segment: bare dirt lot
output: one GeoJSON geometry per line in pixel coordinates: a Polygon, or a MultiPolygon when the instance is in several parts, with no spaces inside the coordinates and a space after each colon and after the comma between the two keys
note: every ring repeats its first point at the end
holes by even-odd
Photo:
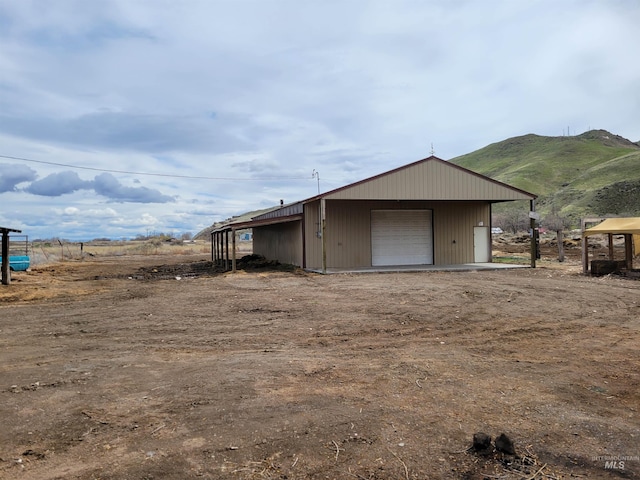
{"type": "Polygon", "coordinates": [[[540,264],[538,268],[499,271],[318,275],[297,271],[253,270],[213,275],[204,255],[174,257],[130,256],[97,258],[40,266],[29,272],[15,272],[10,286],[0,286],[0,479],[175,479],[198,478],[263,479],[465,479],[640,478],[640,281],[611,276],[596,278],[581,276],[578,262],[540,264]],[[496,437],[503,432],[515,442],[515,456],[490,449],[483,455],[470,449],[476,431],[496,437]]]}

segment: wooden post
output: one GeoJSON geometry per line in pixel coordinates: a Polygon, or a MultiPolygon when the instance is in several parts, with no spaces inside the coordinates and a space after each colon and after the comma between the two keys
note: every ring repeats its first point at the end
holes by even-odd
{"type": "Polygon", "coordinates": [[[9,285],[11,281],[10,267],[9,248],[9,232],[4,230],[2,232],[2,285],[9,285]]]}
{"type": "Polygon", "coordinates": [[[625,262],[627,270],[633,270],[633,236],[630,234],[624,234],[625,244],[625,262]]]}
{"type": "Polygon", "coordinates": [[[612,233],[608,233],[608,246],[609,260],[614,260],[614,252],[613,235],[612,233]]]}
{"type": "Polygon", "coordinates": [[[12,229],[8,228],[0,227],[0,234],[2,235],[1,244],[1,253],[2,259],[0,271],[1,271],[1,283],[5,285],[9,285],[11,281],[10,256],[10,249],[9,234],[10,232],[21,233],[21,230],[12,229]]]}
{"type": "Polygon", "coordinates": [[[583,234],[586,228],[586,219],[582,217],[581,222],[581,235],[582,233],[581,245],[582,249],[581,254],[582,260],[583,274],[587,274],[589,270],[588,259],[588,237],[583,234]]]}
{"type": "MultiPolygon", "coordinates": [[[[530,248],[531,264],[531,268],[536,268],[537,246],[535,230],[535,219],[531,214],[530,216],[531,243],[530,248]]],[[[535,200],[530,200],[530,212],[535,212],[535,200]]]]}
{"type": "Polygon", "coordinates": [[[558,252],[558,261],[560,262],[564,262],[565,258],[564,254],[563,235],[563,230],[557,230],[557,234],[558,252]]]}

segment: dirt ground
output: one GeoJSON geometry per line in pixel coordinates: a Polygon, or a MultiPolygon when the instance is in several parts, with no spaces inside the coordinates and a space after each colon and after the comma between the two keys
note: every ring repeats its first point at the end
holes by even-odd
{"type": "Polygon", "coordinates": [[[186,257],[134,256],[105,257],[45,265],[13,274],[11,285],[0,288],[0,479],[35,479],[475,479],[640,478],[640,281],[624,277],[583,277],[576,255],[563,264],[544,259],[537,268],[496,271],[321,275],[261,268],[216,275],[204,254],[186,257]],[[485,453],[470,449],[476,431],[496,437],[503,432],[515,443],[515,455],[495,450],[493,443],[485,453]]]}

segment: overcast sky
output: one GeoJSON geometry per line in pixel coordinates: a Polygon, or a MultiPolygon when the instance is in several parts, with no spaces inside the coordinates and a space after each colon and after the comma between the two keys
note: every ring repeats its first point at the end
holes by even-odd
{"type": "Polygon", "coordinates": [[[447,160],[510,137],[532,133],[555,136],[602,128],[637,142],[640,138],[640,3],[636,0],[489,0],[483,1],[449,0],[0,0],[0,226],[20,229],[32,238],[92,239],[97,237],[128,238],[155,232],[194,233],[217,221],[251,210],[308,198],[317,193],[318,183],[311,172],[318,171],[322,192],[427,157],[431,151],[447,160]]]}

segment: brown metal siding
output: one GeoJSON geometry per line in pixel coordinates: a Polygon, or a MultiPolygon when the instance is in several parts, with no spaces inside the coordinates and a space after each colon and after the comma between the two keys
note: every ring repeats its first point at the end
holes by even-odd
{"type": "Polygon", "coordinates": [[[502,184],[494,182],[487,178],[459,168],[442,161],[427,161],[366,181],[354,185],[326,195],[327,200],[367,199],[374,200],[380,199],[399,200],[522,200],[532,198],[523,193],[502,184]]]}
{"type": "Polygon", "coordinates": [[[327,268],[345,268],[371,265],[371,242],[370,211],[372,202],[352,201],[327,201],[326,228],[327,268]]]}
{"type": "Polygon", "coordinates": [[[444,202],[434,209],[434,264],[439,265],[474,263],[474,226],[478,226],[482,223],[485,227],[490,225],[490,205],[485,202],[444,202]]]}
{"type": "MultiPolygon", "coordinates": [[[[434,264],[441,265],[474,262],[473,227],[482,224],[490,226],[490,206],[488,202],[443,202],[421,201],[383,201],[342,200],[338,201],[327,201],[327,221],[326,228],[327,268],[371,267],[371,210],[382,209],[428,209],[433,211],[433,226],[434,264]]],[[[307,247],[307,268],[321,268],[321,242],[317,241],[317,250],[307,247]]],[[[317,210],[317,206],[309,211],[305,210],[305,215],[317,210]]]]}
{"type": "Polygon", "coordinates": [[[290,264],[302,266],[302,221],[291,222],[258,227],[253,228],[253,252],[271,260],[276,260],[282,263],[290,264]]]}
{"type": "Polygon", "coordinates": [[[321,238],[317,235],[320,228],[319,219],[319,215],[320,201],[315,201],[304,205],[304,228],[306,264],[306,268],[311,269],[322,269],[322,245],[321,238]]]}

